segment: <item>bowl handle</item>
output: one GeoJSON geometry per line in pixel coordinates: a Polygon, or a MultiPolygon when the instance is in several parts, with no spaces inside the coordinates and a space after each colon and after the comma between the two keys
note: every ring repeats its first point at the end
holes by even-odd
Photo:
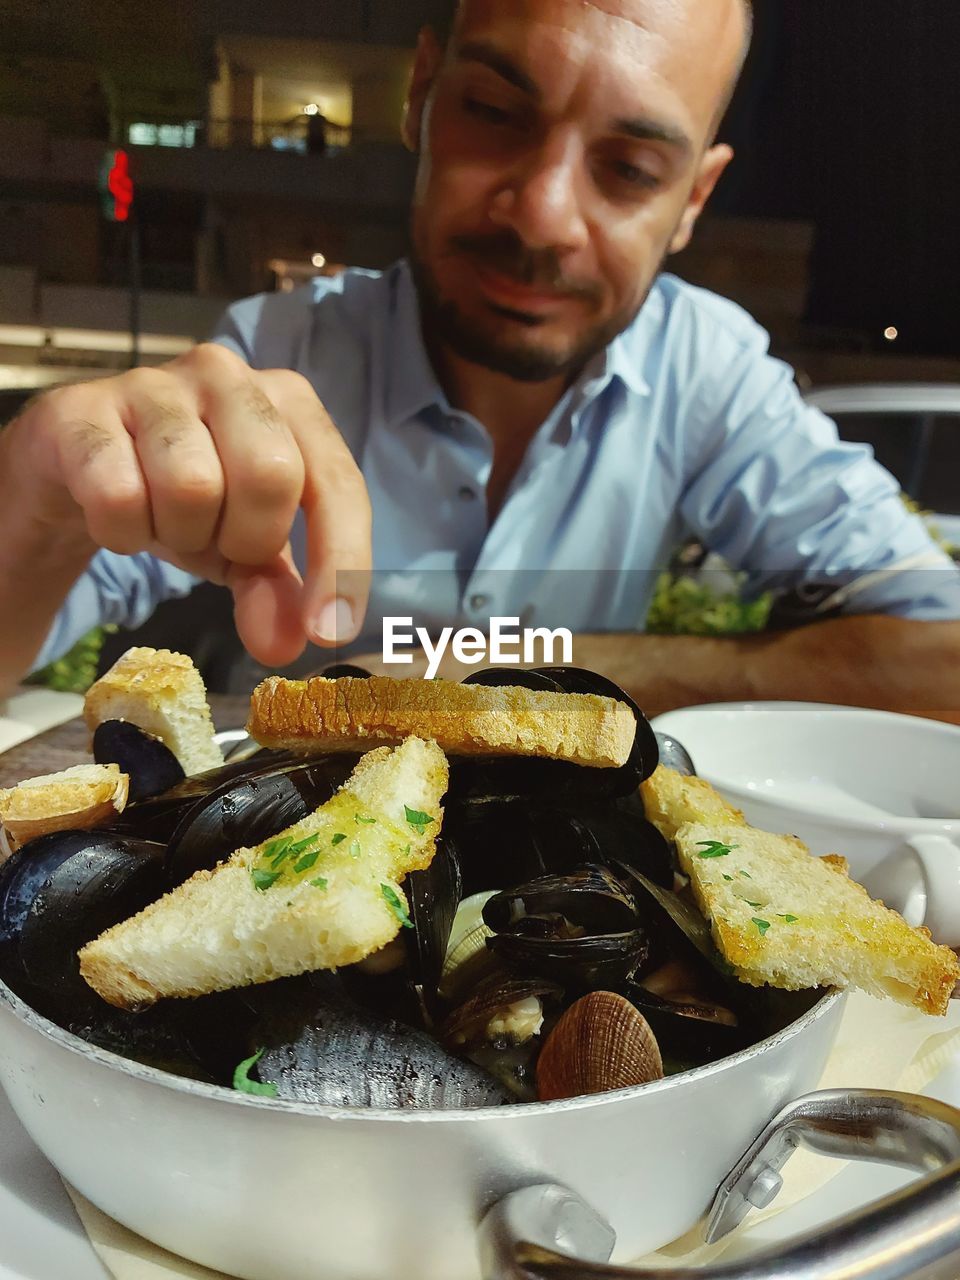
{"type": "Polygon", "coordinates": [[[960,1110],[920,1095],[869,1090],[834,1090],[810,1094],[783,1108],[745,1154],[717,1190],[706,1236],[714,1242],[738,1225],[752,1208],[769,1205],[782,1186],[779,1170],[797,1146],[840,1158],[891,1164],[925,1173],[923,1179],[819,1230],[741,1261],[710,1266],[642,1269],[606,1265],[617,1239],[611,1226],[575,1193],[558,1185],[527,1186],[506,1196],[489,1211],[481,1224],[479,1242],[483,1280],[782,1280],[833,1280],[854,1276],[862,1280],[955,1280],[960,1273],[960,1110]]]}
{"type": "Polygon", "coordinates": [[[905,842],[922,868],[926,905],[923,922],[937,942],[953,947],[960,946],[960,850],[955,840],[941,834],[922,834],[909,837],[905,842]]]}

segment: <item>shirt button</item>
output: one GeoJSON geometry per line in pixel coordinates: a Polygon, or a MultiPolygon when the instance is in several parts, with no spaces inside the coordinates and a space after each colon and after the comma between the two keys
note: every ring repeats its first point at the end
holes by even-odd
{"type": "Polygon", "coordinates": [[[490,599],[489,595],[479,593],[472,595],[469,599],[469,604],[471,609],[475,611],[479,611],[483,609],[490,603],[490,599]]]}
{"type": "Polygon", "coordinates": [[[465,502],[475,500],[477,497],[477,491],[468,485],[464,485],[459,488],[458,493],[459,498],[465,502]]]}

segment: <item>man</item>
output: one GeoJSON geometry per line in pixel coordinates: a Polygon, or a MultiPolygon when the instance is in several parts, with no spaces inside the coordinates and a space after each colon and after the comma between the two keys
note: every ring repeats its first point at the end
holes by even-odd
{"type": "Polygon", "coordinates": [[[742,0],[462,0],[449,40],[421,34],[403,133],[420,158],[413,212],[411,264],[237,304],[228,314],[217,339],[168,365],[42,396],[0,437],[0,671],[7,685],[101,618],[139,621],[161,598],[187,591],[198,575],[231,587],[240,637],[259,662],[275,667],[296,661],[308,641],[321,647],[356,639],[376,652],[381,614],[407,614],[420,624],[515,615],[577,630],[576,661],[605,671],[634,691],[649,710],[712,698],[799,697],[930,709],[955,703],[960,580],[917,521],[903,510],[892,479],[799,402],[788,371],[766,356],[764,335],[735,307],[658,274],[665,256],[682,249],[732,153],[713,139],[747,48],[749,14],[742,0]],[[839,574],[846,616],[785,633],[730,641],[640,636],[653,571],[691,530],[762,587],[782,588],[839,574]],[[367,612],[373,502],[373,601],[367,612]]]}

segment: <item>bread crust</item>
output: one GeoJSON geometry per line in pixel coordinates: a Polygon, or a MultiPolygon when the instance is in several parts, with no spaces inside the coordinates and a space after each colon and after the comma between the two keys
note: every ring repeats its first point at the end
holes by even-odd
{"type": "Polygon", "coordinates": [[[384,677],[327,679],[319,676],[303,682],[270,677],[258,686],[252,697],[248,731],[262,745],[302,752],[365,749],[373,744],[395,745],[410,735],[433,739],[446,754],[537,756],[571,761],[586,767],[618,767],[627,761],[637,732],[635,714],[624,702],[597,695],[534,691],[516,686],[491,687],[442,681],[398,680],[384,677]]]}

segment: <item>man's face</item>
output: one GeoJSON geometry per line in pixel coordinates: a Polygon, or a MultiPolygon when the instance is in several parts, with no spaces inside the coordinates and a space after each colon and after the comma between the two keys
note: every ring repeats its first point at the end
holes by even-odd
{"type": "Polygon", "coordinates": [[[517,379],[540,380],[575,371],[633,321],[666,254],[684,247],[701,208],[730,157],[729,149],[709,145],[745,37],[739,0],[466,0],[452,39],[444,52],[426,35],[421,40],[407,120],[408,135],[419,143],[421,158],[412,218],[413,261],[427,336],[469,360],[517,379]]]}

